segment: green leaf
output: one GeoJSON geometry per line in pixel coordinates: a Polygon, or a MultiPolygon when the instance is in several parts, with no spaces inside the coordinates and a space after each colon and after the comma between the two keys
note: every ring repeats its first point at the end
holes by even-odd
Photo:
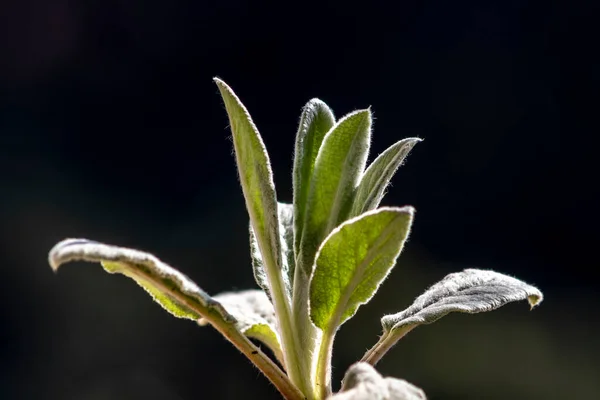
{"type": "Polygon", "coordinates": [[[313,323],[325,332],[330,333],[335,332],[340,325],[355,314],[358,307],[370,300],[395,263],[409,233],[414,210],[411,206],[401,208],[383,208],[368,212],[344,223],[334,230],[323,243],[316,258],[316,266],[310,288],[310,313],[313,323]]]}
{"type": "Polygon", "coordinates": [[[378,207],[385,193],[385,190],[394,174],[403,162],[416,143],[422,140],[418,138],[408,138],[397,142],[377,157],[367,169],[361,178],[359,185],[357,189],[351,215],[352,217],[361,214],[366,211],[374,209],[378,207]]]}
{"type": "Polygon", "coordinates": [[[270,293],[277,317],[289,376],[292,382],[298,386],[301,391],[306,392],[310,386],[308,373],[309,365],[301,358],[298,334],[294,331],[291,308],[286,292],[282,269],[282,263],[276,195],[272,172],[264,143],[247,110],[229,86],[219,79],[214,79],[222,95],[229,118],[232,133],[239,176],[251,223],[262,258],[265,272],[268,279],[270,293]]]}
{"type": "Polygon", "coordinates": [[[426,396],[422,390],[404,380],[389,377],[383,378],[370,364],[358,362],[352,365],[347,371],[343,380],[342,392],[328,398],[332,400],[425,400],[426,396]]]}
{"type": "Polygon", "coordinates": [[[306,277],[310,277],[316,252],[325,237],[349,215],[354,197],[354,190],[365,167],[370,144],[372,118],[370,110],[361,110],[349,114],[336,123],[334,127],[326,134],[316,159],[311,184],[309,196],[305,213],[305,220],[301,240],[300,253],[298,257],[300,267],[306,277]]]}
{"type": "Polygon", "coordinates": [[[186,276],[163,262],[151,254],[137,250],[108,245],[85,239],[66,239],[54,246],[49,254],[49,264],[55,272],[62,264],[72,261],[82,261],[99,262],[109,274],[120,273],[134,280],[152,296],[154,300],[166,310],[176,317],[196,320],[206,314],[216,311],[227,320],[233,321],[233,319],[219,303],[215,301],[186,276]]]}
{"type": "Polygon", "coordinates": [[[247,110],[240,100],[224,82],[216,78],[214,79],[220,91],[228,113],[233,139],[238,170],[241,184],[252,228],[256,236],[257,243],[265,263],[266,273],[270,283],[270,289],[274,290],[271,286],[276,285],[282,281],[281,271],[281,250],[276,196],[272,173],[268,156],[264,143],[247,110]]]}
{"type": "Polygon", "coordinates": [[[543,300],[543,295],[538,289],[515,278],[489,270],[467,269],[461,272],[449,274],[441,281],[437,283],[416,299],[410,307],[399,313],[385,316],[381,320],[384,332],[403,330],[407,327],[412,326],[432,323],[451,312],[459,312],[472,314],[494,310],[508,303],[527,299],[532,309],[543,300]]]}
{"type": "MultiPolygon", "coordinates": [[[[278,360],[283,363],[283,358],[278,332],[277,334],[275,312],[272,304],[263,290],[246,290],[237,292],[227,292],[219,294],[213,297],[214,300],[219,302],[235,320],[235,324],[238,330],[249,337],[260,341],[269,347],[273,352],[278,360]]],[[[207,320],[201,319],[197,322],[202,326],[208,324],[207,320]]]]}
{"type": "Polygon", "coordinates": [[[310,188],[311,180],[317,156],[323,140],[327,132],[332,128],[335,123],[335,119],[332,111],[325,103],[318,99],[312,99],[305,106],[302,113],[296,138],[294,163],[293,172],[293,198],[295,220],[294,227],[295,234],[294,239],[294,249],[296,254],[298,254],[304,225],[304,219],[310,188]]]}
{"type": "MultiPolygon", "coordinates": [[[[285,203],[278,203],[279,229],[280,238],[283,279],[288,299],[291,301],[293,280],[295,264],[293,245],[293,235],[294,231],[293,218],[293,205],[285,203]]],[[[262,257],[255,235],[250,225],[250,244],[254,275],[255,279],[259,286],[265,291],[269,298],[271,298],[270,291],[262,257]]]]}

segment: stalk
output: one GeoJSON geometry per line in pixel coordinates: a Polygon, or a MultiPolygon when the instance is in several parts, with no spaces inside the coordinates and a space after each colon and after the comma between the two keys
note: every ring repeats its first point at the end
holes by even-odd
{"type": "Polygon", "coordinates": [[[319,399],[324,399],[331,395],[332,391],[331,386],[331,369],[333,345],[335,334],[331,332],[324,332],[321,339],[316,361],[314,386],[313,391],[319,399]]]}
{"type": "Polygon", "coordinates": [[[413,325],[411,326],[407,326],[399,331],[392,334],[391,332],[384,333],[377,343],[373,347],[367,351],[361,360],[361,362],[366,362],[374,366],[375,366],[382,357],[402,338],[409,332],[418,325],[413,325]]]}
{"type": "Polygon", "coordinates": [[[309,366],[306,362],[300,337],[301,329],[295,329],[295,326],[290,305],[286,298],[283,281],[278,267],[272,255],[269,251],[263,251],[260,238],[258,242],[263,258],[266,273],[269,281],[271,292],[273,302],[281,336],[286,370],[292,382],[299,387],[305,396],[309,396],[312,392],[309,366]]]}

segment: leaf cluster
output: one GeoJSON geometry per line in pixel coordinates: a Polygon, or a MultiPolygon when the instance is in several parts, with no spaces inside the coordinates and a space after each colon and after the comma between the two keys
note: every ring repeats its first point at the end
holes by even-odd
{"type": "Polygon", "coordinates": [[[357,110],[336,121],[331,109],[319,99],[310,100],[303,109],[296,137],[293,173],[293,200],[291,204],[278,201],[269,157],[262,139],[248,111],[229,86],[215,78],[229,117],[238,172],[250,221],[249,228],[252,265],[259,288],[210,296],[187,277],[149,253],[100,243],[84,239],[66,239],[50,250],[49,261],[54,270],[68,261],[81,260],[101,263],[107,272],[123,274],[139,284],[166,310],[176,317],[191,319],[202,325],[212,325],[255,364],[287,399],[425,399],[421,390],[402,380],[382,377],[372,368],[400,338],[419,325],[431,323],[451,312],[475,313],[492,310],[509,302],[527,299],[532,307],[540,303],[543,295],[537,288],[496,272],[471,269],[449,275],[429,289],[405,310],[382,318],[383,336],[361,359],[348,370],[341,391],[333,395],[331,380],[331,361],[334,338],[341,326],[372,298],[395,264],[408,238],[415,213],[413,207],[379,207],[390,180],[420,138],[410,138],[397,141],[367,166],[372,128],[371,109],[357,110]],[[271,350],[272,357],[264,353],[252,340],[260,342],[271,350]]]}

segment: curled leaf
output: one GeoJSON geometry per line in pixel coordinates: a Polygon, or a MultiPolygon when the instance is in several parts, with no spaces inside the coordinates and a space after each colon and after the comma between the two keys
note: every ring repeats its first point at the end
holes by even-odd
{"type": "Polygon", "coordinates": [[[342,391],[330,397],[331,400],[426,400],[426,396],[422,390],[404,380],[389,377],[383,378],[370,364],[360,362],[351,366],[346,373],[343,382],[342,391]]]}
{"type": "Polygon", "coordinates": [[[55,245],[49,253],[49,264],[55,272],[62,264],[72,261],[82,261],[99,262],[109,274],[119,273],[133,279],[143,288],[166,310],[176,317],[196,320],[206,314],[216,311],[226,320],[233,321],[233,319],[221,305],[213,299],[186,276],[160,260],[151,254],[137,250],[109,245],[85,239],[66,239],[55,245]]]}
{"type": "MultiPolygon", "coordinates": [[[[295,265],[293,243],[294,227],[293,222],[294,218],[293,213],[293,205],[285,203],[278,203],[279,231],[281,245],[282,277],[287,297],[290,302],[292,297],[292,287],[295,265]]],[[[265,292],[271,300],[271,295],[262,255],[259,248],[254,231],[250,224],[250,245],[254,276],[257,283],[265,292]]]]}
{"type": "Polygon", "coordinates": [[[451,312],[476,313],[490,311],[500,307],[510,302],[527,299],[532,309],[543,300],[543,295],[538,289],[519,280],[493,271],[473,269],[467,269],[462,272],[449,274],[444,279],[437,283],[416,299],[412,305],[400,313],[384,316],[381,320],[384,332],[380,339],[371,349],[366,352],[361,361],[374,365],[405,335],[419,325],[432,323],[451,312]]]}
{"type": "Polygon", "coordinates": [[[385,193],[385,189],[389,184],[394,174],[401,165],[416,143],[422,140],[418,138],[408,138],[400,141],[391,146],[376,158],[369,166],[362,176],[358,185],[352,210],[351,217],[359,215],[366,211],[374,209],[378,207],[385,193]]]}
{"type": "MultiPolygon", "coordinates": [[[[214,300],[219,302],[235,320],[235,325],[239,331],[249,337],[260,341],[269,347],[273,352],[279,361],[283,363],[283,357],[278,333],[277,333],[275,312],[272,304],[263,290],[246,290],[237,292],[227,292],[219,294],[213,297],[214,300]]],[[[202,326],[208,324],[207,320],[201,319],[197,322],[202,326]]]]}
{"type": "Polygon", "coordinates": [[[410,307],[399,313],[383,317],[381,321],[385,332],[397,330],[408,326],[432,323],[451,312],[476,313],[494,310],[510,302],[523,300],[527,300],[532,308],[539,304],[543,299],[543,295],[538,289],[515,278],[489,270],[467,269],[461,272],[449,274],[444,279],[437,283],[416,299],[410,307]]]}

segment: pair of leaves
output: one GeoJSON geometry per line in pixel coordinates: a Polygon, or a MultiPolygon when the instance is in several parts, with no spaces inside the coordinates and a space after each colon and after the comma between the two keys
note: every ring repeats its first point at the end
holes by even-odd
{"type": "Polygon", "coordinates": [[[302,113],[296,138],[293,174],[293,201],[294,207],[293,212],[296,217],[294,223],[294,248],[295,254],[299,253],[305,219],[305,214],[310,192],[313,173],[318,153],[325,136],[335,124],[335,118],[333,112],[325,103],[318,99],[312,99],[305,106],[302,113]]]}
{"type": "Polygon", "coordinates": [[[281,361],[281,349],[277,332],[273,307],[265,294],[259,290],[252,290],[233,293],[226,293],[211,297],[186,276],[160,260],[151,254],[137,250],[109,245],[85,239],[66,239],[55,245],[49,254],[49,263],[55,272],[63,263],[80,260],[100,263],[109,274],[119,273],[131,278],[150,294],[155,301],[171,314],[177,317],[200,321],[201,325],[207,324],[203,317],[216,312],[222,319],[235,326],[242,333],[249,337],[259,340],[268,346],[281,361]]]}
{"type": "MultiPolygon", "coordinates": [[[[353,203],[355,188],[365,167],[370,143],[372,117],[370,110],[360,110],[347,115],[335,124],[324,137],[318,149],[312,172],[308,177],[303,175],[294,182],[300,187],[294,187],[294,191],[304,192],[309,184],[308,195],[304,204],[300,203],[302,196],[296,196],[295,208],[303,211],[303,221],[299,217],[296,226],[296,236],[300,236],[300,243],[298,248],[300,265],[306,278],[311,275],[315,254],[325,237],[337,226],[347,218],[353,203]]],[[[299,153],[315,154],[315,147],[299,153]]],[[[304,145],[309,145],[309,141],[303,141],[304,145]]],[[[302,137],[298,137],[297,141],[302,141],[302,137]]],[[[294,176],[298,175],[295,170],[294,176]]]]}
{"type": "Polygon", "coordinates": [[[344,377],[342,391],[329,398],[332,400],[427,400],[423,391],[417,387],[403,380],[389,377],[384,378],[369,364],[360,362],[353,365],[349,368],[344,377]]]}

